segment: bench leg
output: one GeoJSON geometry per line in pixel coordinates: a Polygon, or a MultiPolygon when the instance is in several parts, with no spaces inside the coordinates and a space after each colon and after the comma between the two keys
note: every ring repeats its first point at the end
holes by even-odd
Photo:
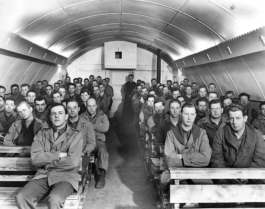
{"type": "MultiPolygon", "coordinates": [[[[176,209],[180,208],[180,204],[174,204],[173,208],[176,209]]],[[[174,180],[175,185],[179,185],[179,182],[181,181],[177,180],[174,180]]]]}

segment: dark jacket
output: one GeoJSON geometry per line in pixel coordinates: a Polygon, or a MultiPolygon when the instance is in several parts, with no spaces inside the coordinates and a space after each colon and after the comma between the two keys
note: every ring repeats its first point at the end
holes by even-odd
{"type": "Polygon", "coordinates": [[[15,120],[19,120],[21,119],[20,115],[15,112],[12,113],[12,115],[10,115],[8,119],[6,119],[5,112],[5,111],[1,113],[0,114],[0,132],[6,134],[11,126],[13,122],[17,121],[15,120]]]}
{"type": "Polygon", "coordinates": [[[108,131],[109,129],[109,121],[106,115],[101,110],[97,110],[97,112],[95,116],[93,118],[87,111],[80,115],[81,118],[83,118],[88,121],[92,123],[95,133],[96,139],[104,142],[106,141],[106,137],[104,133],[108,131]]]}
{"type": "Polygon", "coordinates": [[[24,96],[20,94],[16,97],[12,94],[9,98],[14,99],[16,103],[17,106],[20,102],[25,101],[26,101],[26,100],[24,96]]]}
{"type": "MultiPolygon", "coordinates": [[[[141,100],[141,96],[137,91],[137,93],[133,95],[132,100],[132,106],[134,113],[138,114],[142,111],[141,110],[143,103],[141,100]]],[[[144,101],[143,98],[142,100],[144,101]]]]}
{"type": "Polygon", "coordinates": [[[159,125],[165,118],[165,114],[163,113],[160,115],[156,114],[150,117],[147,122],[148,130],[151,134],[155,134],[156,132],[156,130],[159,125]]]}
{"type": "Polygon", "coordinates": [[[261,132],[255,129],[248,123],[246,123],[245,130],[246,134],[243,138],[240,146],[238,149],[238,144],[236,138],[236,136],[232,137],[233,133],[232,134],[232,129],[229,124],[218,130],[212,144],[212,151],[211,167],[217,167],[226,168],[224,167],[233,168],[252,168],[250,167],[259,168],[257,167],[264,168],[265,166],[265,144],[261,132]]]}
{"type": "Polygon", "coordinates": [[[259,130],[261,132],[262,132],[263,135],[265,135],[265,121],[261,115],[259,117],[253,120],[252,124],[254,127],[255,128],[259,130]]]}
{"type": "Polygon", "coordinates": [[[148,119],[155,114],[155,112],[154,108],[147,107],[145,108],[140,112],[139,117],[139,125],[141,130],[144,131],[146,130],[146,127],[148,119]]]}
{"type": "Polygon", "coordinates": [[[96,97],[95,98],[97,102],[98,108],[104,112],[102,113],[108,114],[109,110],[108,111],[107,97],[103,97],[100,96],[96,97]]]}
{"type": "Polygon", "coordinates": [[[208,116],[200,120],[197,124],[197,126],[206,130],[206,133],[208,137],[210,146],[212,146],[212,144],[214,137],[216,133],[219,128],[222,128],[229,122],[227,118],[226,117],[222,117],[220,123],[219,123],[217,127],[217,125],[213,125],[213,124],[210,120],[210,116],[208,116]]]}
{"type": "Polygon", "coordinates": [[[82,152],[82,144],[83,146],[82,134],[78,130],[72,129],[68,125],[65,132],[55,140],[53,134],[53,128],[49,128],[46,126],[34,137],[34,141],[31,148],[31,156],[32,164],[38,168],[37,172],[34,179],[39,179],[48,177],[48,181],[50,186],[62,181],[66,181],[70,183],[76,191],[78,188],[78,183],[81,177],[78,173],[78,169],[81,156],[82,152]],[[60,158],[60,152],[66,152],[68,156],[60,158]]]}
{"type": "Polygon", "coordinates": [[[247,105],[244,109],[244,114],[248,116],[248,117],[247,121],[250,123],[252,123],[253,120],[258,117],[258,115],[257,111],[253,108],[247,105]]]}

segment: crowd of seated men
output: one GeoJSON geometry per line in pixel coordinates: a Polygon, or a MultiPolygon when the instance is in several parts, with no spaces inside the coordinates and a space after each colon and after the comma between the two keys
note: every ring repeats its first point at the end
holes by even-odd
{"type": "MultiPolygon", "coordinates": [[[[64,81],[60,80],[52,85],[45,80],[36,82],[35,89],[28,84],[23,84],[20,86],[16,84],[11,84],[11,95],[6,95],[6,88],[0,85],[0,130],[3,146],[31,146],[31,153],[21,153],[20,156],[31,156],[32,164],[38,168],[35,178],[26,185],[17,195],[16,200],[18,208],[35,208],[39,200],[49,191],[47,200],[48,208],[62,208],[65,199],[70,195],[77,190],[79,178],[78,172],[79,160],[83,152],[83,161],[89,162],[89,156],[93,151],[96,161],[96,169],[98,176],[95,187],[101,190],[105,185],[105,174],[108,169],[109,159],[109,155],[107,150],[105,133],[108,131],[110,126],[108,117],[112,104],[112,99],[114,95],[113,89],[109,84],[110,78],[103,79],[99,76],[95,79],[93,75],[89,75],[89,79],[85,78],[83,83],[83,78],[74,78],[72,83],[70,77],[66,77],[64,81]]],[[[11,157],[15,155],[7,153],[6,157],[11,157]]]]}
{"type": "MultiPolygon", "coordinates": [[[[151,81],[151,87],[147,88],[144,82],[139,80],[134,85],[134,89],[127,93],[131,99],[132,108],[134,112],[134,122],[137,130],[143,132],[147,131],[155,136],[155,148],[159,154],[160,147],[164,147],[164,153],[167,167],[196,167],[249,168],[253,167],[258,168],[265,168],[265,145],[264,141],[265,131],[265,102],[261,102],[259,107],[260,115],[250,104],[250,95],[244,92],[240,93],[238,99],[234,98],[234,91],[227,91],[224,96],[220,97],[216,91],[216,86],[213,82],[206,86],[199,86],[194,82],[189,85],[189,81],[186,77],[180,85],[176,82],[167,81],[167,84],[158,83],[154,77],[151,81]]],[[[202,180],[198,181],[203,184],[224,183],[263,183],[263,180],[252,181],[240,179],[233,181],[225,181],[215,182],[202,180]]],[[[163,189],[167,190],[169,186],[170,182],[169,170],[167,168],[161,175],[161,184],[163,189]]],[[[188,180],[181,183],[190,183],[188,180]]]]}

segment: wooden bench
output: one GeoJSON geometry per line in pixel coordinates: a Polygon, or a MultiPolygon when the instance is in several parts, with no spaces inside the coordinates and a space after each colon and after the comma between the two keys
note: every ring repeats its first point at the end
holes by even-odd
{"type": "Polygon", "coordinates": [[[170,177],[175,183],[174,185],[170,185],[170,201],[172,208],[179,208],[181,203],[191,204],[198,203],[244,203],[265,202],[265,184],[226,184],[198,185],[200,184],[192,185],[179,185],[180,180],[189,179],[264,179],[265,175],[265,168],[170,168],[170,177]]]}
{"type": "MultiPolygon", "coordinates": [[[[17,208],[15,201],[15,197],[20,190],[28,181],[32,180],[36,171],[35,167],[31,163],[30,157],[0,157],[0,180],[1,184],[0,191],[0,207],[5,209],[8,208],[17,208]]],[[[82,178],[79,183],[79,188],[77,192],[71,195],[65,200],[64,209],[82,209],[82,204],[87,190],[85,185],[86,179],[82,178]]],[[[19,147],[21,146],[12,147],[0,145],[0,153],[15,153],[30,152],[30,147],[19,147]]],[[[36,208],[47,208],[45,201],[41,201],[36,208]]],[[[79,163],[82,165],[82,162],[79,163]]]]}

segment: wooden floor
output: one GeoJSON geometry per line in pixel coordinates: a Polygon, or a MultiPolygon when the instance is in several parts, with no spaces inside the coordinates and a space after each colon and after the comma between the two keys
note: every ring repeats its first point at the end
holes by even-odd
{"type": "Polygon", "coordinates": [[[147,179],[143,163],[140,155],[140,151],[138,145],[137,138],[133,124],[127,120],[121,119],[111,119],[111,127],[107,137],[107,144],[110,157],[110,166],[107,172],[105,188],[99,190],[94,188],[95,184],[94,179],[90,182],[89,187],[83,207],[85,209],[156,209],[156,201],[153,188],[147,179]]]}

